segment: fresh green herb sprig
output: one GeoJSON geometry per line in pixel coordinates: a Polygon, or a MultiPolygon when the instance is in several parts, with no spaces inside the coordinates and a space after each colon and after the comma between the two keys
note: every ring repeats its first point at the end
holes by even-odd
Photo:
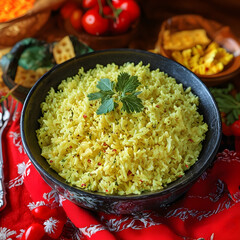
{"type": "Polygon", "coordinates": [[[220,112],[222,112],[226,114],[225,118],[226,122],[224,122],[228,125],[230,125],[239,119],[240,111],[240,93],[237,93],[235,96],[231,95],[231,91],[234,89],[234,85],[233,84],[229,84],[226,88],[210,88],[210,90],[216,101],[220,112]]]}
{"type": "Polygon", "coordinates": [[[101,99],[101,104],[96,113],[99,115],[101,114],[105,114],[112,111],[119,106],[119,102],[122,102],[122,106],[121,110],[128,112],[126,113],[137,112],[141,112],[144,107],[141,99],[137,96],[142,92],[136,92],[137,87],[140,85],[137,76],[130,76],[128,73],[124,72],[118,75],[117,82],[116,84],[108,78],[101,79],[96,86],[100,91],[93,93],[87,94],[90,101],[94,100],[101,99]]]}

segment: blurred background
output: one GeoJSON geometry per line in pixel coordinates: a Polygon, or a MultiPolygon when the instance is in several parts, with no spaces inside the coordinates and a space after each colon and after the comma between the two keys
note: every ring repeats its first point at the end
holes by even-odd
{"type": "MultiPolygon", "coordinates": [[[[144,49],[149,49],[153,48],[158,36],[160,27],[163,21],[173,16],[185,14],[197,14],[202,16],[202,17],[214,20],[224,25],[229,25],[236,36],[240,38],[240,30],[239,26],[240,18],[239,12],[240,12],[240,0],[186,0],[182,1],[174,0],[163,1],[155,0],[135,0],[138,2],[141,9],[140,24],[138,29],[138,33],[129,47],[144,49]]],[[[42,24],[43,16],[34,27],[28,27],[28,31],[26,31],[25,36],[31,35],[32,36],[49,41],[53,41],[58,40],[68,33],[64,27],[64,23],[59,18],[59,12],[62,5],[70,0],[58,0],[46,1],[42,1],[47,3],[51,9],[50,15],[47,21],[42,24]],[[33,35],[31,32],[33,28],[37,28],[37,24],[40,28],[33,35]]],[[[1,48],[10,43],[6,41],[3,45],[3,39],[0,43],[1,48]]],[[[75,2],[81,4],[81,0],[75,0],[75,2]]],[[[2,35],[1,30],[0,33],[2,35]]]]}
{"type": "MultiPolygon", "coordinates": [[[[126,47],[154,51],[158,42],[162,26],[165,21],[173,17],[185,15],[197,15],[207,20],[212,20],[222,27],[227,26],[239,43],[234,47],[238,48],[235,52],[240,53],[240,27],[239,29],[240,18],[239,14],[240,10],[240,0],[186,0],[182,1],[174,0],[161,1],[157,0],[135,0],[140,9],[140,15],[135,23],[131,25],[128,30],[119,35],[105,34],[99,36],[88,34],[83,27],[78,24],[88,9],[84,7],[84,2],[98,1],[96,0],[8,0],[10,1],[0,3],[1,10],[0,17],[6,9],[6,17],[15,11],[21,11],[28,6],[32,5],[27,12],[13,19],[7,19],[4,21],[0,21],[0,59],[5,54],[10,51],[15,44],[25,38],[31,37],[39,40],[43,40],[49,43],[58,42],[68,35],[74,35],[82,42],[94,50],[121,47],[126,47]],[[74,2],[81,14],[75,15],[74,24],[72,24],[71,17],[64,17],[72,7],[65,7],[66,4],[74,2]]],[[[221,29],[214,25],[210,32],[214,36],[214,29],[221,29]]],[[[227,73],[233,80],[240,78],[227,73]]],[[[234,63],[234,71],[239,68],[239,64],[234,63]]],[[[0,87],[4,87],[3,82],[0,77],[0,87]]],[[[117,2],[123,0],[112,0],[110,2],[117,2]]],[[[238,80],[235,84],[239,85],[238,80]]]]}

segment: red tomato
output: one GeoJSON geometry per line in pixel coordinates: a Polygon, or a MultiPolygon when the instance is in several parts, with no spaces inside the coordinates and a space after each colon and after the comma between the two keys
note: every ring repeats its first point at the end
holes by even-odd
{"type": "Polygon", "coordinates": [[[24,233],[21,239],[22,240],[40,240],[45,234],[45,233],[43,225],[42,225],[38,223],[34,223],[30,225],[24,233]]]}
{"type": "Polygon", "coordinates": [[[81,17],[82,19],[83,12],[82,10],[78,8],[79,9],[75,9],[72,13],[70,17],[70,21],[72,25],[76,30],[80,30],[82,26],[81,21],[81,17]]]}
{"type": "MultiPolygon", "coordinates": [[[[82,3],[83,8],[92,8],[96,6],[98,6],[98,0],[83,0],[82,3]]],[[[106,5],[106,1],[105,0],[101,0],[101,2],[103,6],[106,5]]]]}
{"type": "Polygon", "coordinates": [[[236,136],[240,136],[240,120],[236,120],[231,126],[231,130],[233,135],[236,136]]]}
{"type": "Polygon", "coordinates": [[[131,18],[128,13],[129,12],[123,11],[119,14],[119,15],[117,19],[115,21],[111,21],[111,32],[116,35],[119,34],[121,34],[125,32],[129,29],[131,22],[131,18]]]}
{"type": "Polygon", "coordinates": [[[232,136],[233,135],[232,131],[231,126],[226,125],[226,123],[224,122],[222,122],[222,131],[225,136],[232,136]]]}
{"type": "Polygon", "coordinates": [[[103,14],[106,16],[112,16],[113,14],[113,13],[112,9],[108,6],[104,6],[103,9],[103,14]]]}
{"type": "MultiPolygon", "coordinates": [[[[112,0],[112,3],[114,7],[119,8],[120,4],[124,1],[122,0],[112,0]]],[[[136,1],[134,0],[128,0],[131,1],[136,1]]]]}
{"type": "Polygon", "coordinates": [[[105,34],[108,30],[109,26],[109,20],[100,16],[98,9],[97,9],[94,8],[87,11],[86,11],[82,18],[82,25],[86,32],[93,35],[101,35],[105,34]]]}
{"type": "Polygon", "coordinates": [[[122,0],[112,0],[112,5],[117,8],[118,8],[121,1],[122,0]]]}
{"type": "Polygon", "coordinates": [[[131,18],[131,22],[133,22],[140,17],[140,8],[139,6],[135,1],[131,0],[119,0],[114,3],[113,1],[113,4],[115,8],[119,8],[128,12],[131,18]]]}
{"type": "Polygon", "coordinates": [[[31,211],[32,213],[35,217],[40,219],[45,220],[51,217],[54,217],[58,215],[57,208],[52,209],[45,205],[41,205],[43,206],[39,206],[35,208],[31,211]]]}
{"type": "Polygon", "coordinates": [[[77,4],[74,2],[69,1],[67,2],[61,7],[60,12],[61,16],[65,19],[70,18],[71,15],[73,11],[77,8],[78,8],[77,4]]]}

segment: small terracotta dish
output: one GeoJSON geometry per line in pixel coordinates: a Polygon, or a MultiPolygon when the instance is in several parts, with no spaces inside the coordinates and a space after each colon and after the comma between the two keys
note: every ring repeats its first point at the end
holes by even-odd
{"type": "Polygon", "coordinates": [[[201,29],[205,29],[206,33],[210,40],[215,42],[228,51],[228,52],[233,54],[234,56],[231,62],[220,72],[216,74],[210,75],[196,75],[208,86],[214,86],[222,84],[228,81],[237,75],[240,71],[240,40],[234,35],[229,27],[212,20],[206,19],[198,15],[179,15],[173,17],[166,20],[162,23],[161,27],[155,47],[154,52],[159,53],[166,57],[171,58],[171,51],[164,48],[163,41],[163,35],[166,30],[168,30],[172,33],[187,30],[201,29]]]}
{"type": "Polygon", "coordinates": [[[79,31],[75,30],[71,24],[68,20],[64,20],[64,25],[65,29],[69,35],[70,34],[77,36],[79,40],[83,42],[90,47],[95,50],[101,50],[113,48],[123,48],[128,47],[128,46],[133,39],[137,32],[139,24],[139,21],[136,21],[127,32],[119,35],[110,35],[98,36],[89,34],[83,30],[79,31]]]}

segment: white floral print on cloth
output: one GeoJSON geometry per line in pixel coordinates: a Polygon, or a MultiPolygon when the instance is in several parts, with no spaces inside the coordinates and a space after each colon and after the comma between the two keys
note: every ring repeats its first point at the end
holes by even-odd
{"type": "Polygon", "coordinates": [[[46,233],[50,233],[50,234],[55,232],[57,228],[57,223],[58,225],[59,221],[58,219],[53,219],[55,218],[51,217],[43,223],[44,225],[44,229],[46,233]]]}
{"type": "Polygon", "coordinates": [[[0,227],[0,240],[12,240],[11,236],[15,235],[16,233],[16,231],[8,229],[5,227],[0,227]]]}
{"type": "Polygon", "coordinates": [[[24,178],[28,176],[30,173],[30,167],[31,163],[30,160],[26,163],[24,162],[17,164],[17,175],[19,175],[15,178],[9,181],[8,186],[9,189],[12,189],[10,188],[21,186],[24,182],[24,178]]]}
{"type": "Polygon", "coordinates": [[[99,231],[105,230],[107,228],[101,224],[97,224],[99,225],[92,225],[89,227],[79,228],[80,231],[86,236],[90,238],[91,238],[91,236],[95,234],[99,231]]]}
{"type": "Polygon", "coordinates": [[[34,203],[36,202],[31,202],[27,205],[30,211],[31,211],[36,208],[40,206],[44,206],[45,204],[45,202],[43,201],[37,201],[39,202],[34,203]]]}
{"type": "Polygon", "coordinates": [[[22,144],[21,136],[20,132],[15,132],[11,131],[9,135],[9,136],[11,139],[12,137],[13,145],[18,149],[19,153],[25,153],[25,151],[22,144]]]}

